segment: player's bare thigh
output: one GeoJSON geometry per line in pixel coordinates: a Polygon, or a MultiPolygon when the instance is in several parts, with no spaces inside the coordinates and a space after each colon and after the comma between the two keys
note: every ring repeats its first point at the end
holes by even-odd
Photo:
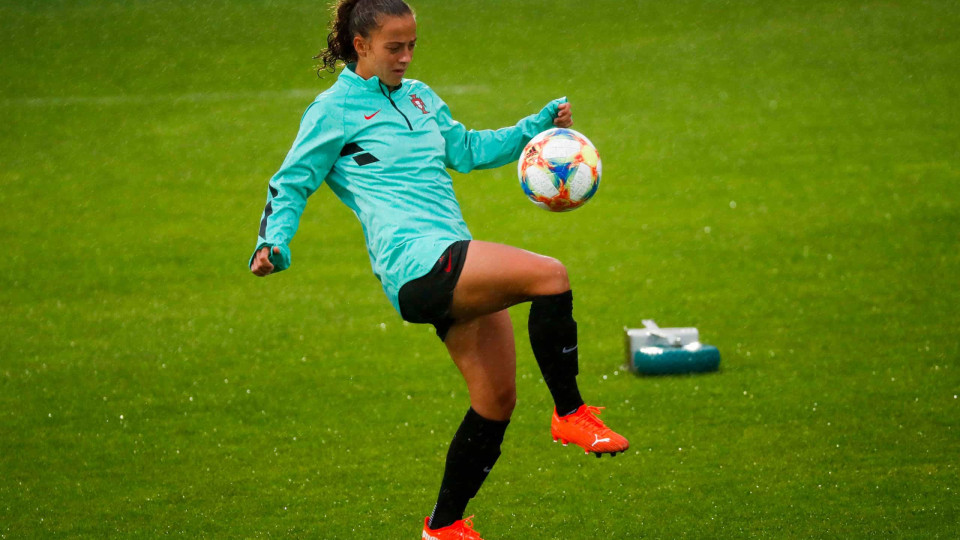
{"type": "Polygon", "coordinates": [[[465,262],[453,295],[452,314],[456,320],[467,319],[496,312],[538,296],[558,294],[570,289],[569,280],[565,266],[555,259],[511,246],[483,241],[470,241],[465,262]]]}

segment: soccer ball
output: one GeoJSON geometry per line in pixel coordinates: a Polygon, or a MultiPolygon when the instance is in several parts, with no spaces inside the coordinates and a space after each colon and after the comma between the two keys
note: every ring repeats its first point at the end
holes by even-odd
{"type": "Polygon", "coordinates": [[[526,194],[537,206],[555,212],[570,211],[586,203],[596,192],[599,186],[601,175],[601,160],[595,147],[585,136],[575,130],[563,128],[552,128],[537,135],[525,146],[518,163],[518,175],[521,186],[526,194]]]}

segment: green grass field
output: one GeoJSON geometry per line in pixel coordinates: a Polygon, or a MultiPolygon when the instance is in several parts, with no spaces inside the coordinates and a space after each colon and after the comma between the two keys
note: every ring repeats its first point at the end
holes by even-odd
{"type": "MultiPolygon", "coordinates": [[[[511,166],[454,178],[464,212],[475,238],[509,243],[562,259],[572,275],[581,340],[581,388],[590,403],[608,407],[603,418],[632,441],[629,454],[602,461],[550,442],[550,400],[526,341],[526,305],[511,309],[517,331],[519,403],[498,465],[469,511],[486,539],[960,537],[960,34],[960,4],[952,0],[583,2],[417,0],[420,41],[410,75],[434,86],[468,128],[508,126],[561,94],[573,102],[575,123],[602,151],[605,177],[595,201],[574,213],[551,215],[525,201],[511,166]],[[623,372],[623,326],[639,327],[644,317],[666,326],[693,326],[724,355],[719,374],[643,379],[623,372]]],[[[271,538],[415,538],[434,501],[447,444],[468,405],[461,378],[428,327],[403,324],[370,272],[359,224],[325,187],[312,197],[293,248],[293,268],[263,280],[246,272],[270,177],[281,164],[305,106],[335,78],[316,79],[311,58],[324,43],[327,12],[320,1],[0,1],[0,230],[5,240],[0,291],[0,538],[102,537],[271,538]]]]}

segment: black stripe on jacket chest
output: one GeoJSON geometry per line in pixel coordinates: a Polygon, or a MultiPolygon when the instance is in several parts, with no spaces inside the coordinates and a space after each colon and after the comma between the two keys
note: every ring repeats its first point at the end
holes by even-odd
{"type": "Polygon", "coordinates": [[[360,166],[367,165],[379,161],[379,158],[368,152],[364,152],[364,149],[359,144],[351,142],[346,144],[340,152],[340,157],[353,156],[353,160],[360,166]]]}

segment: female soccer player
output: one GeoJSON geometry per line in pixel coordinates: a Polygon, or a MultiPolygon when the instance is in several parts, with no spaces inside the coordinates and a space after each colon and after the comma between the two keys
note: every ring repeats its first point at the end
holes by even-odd
{"type": "Polygon", "coordinates": [[[329,70],[346,63],[336,82],[307,108],[294,143],[278,172],[269,180],[267,201],[260,224],[258,243],[249,264],[252,272],[261,277],[290,267],[290,245],[308,197],[325,181],[340,200],[355,212],[362,225],[372,267],[389,299],[405,321],[433,324],[466,382],[471,405],[450,444],[436,506],[424,524],[422,539],[480,538],[463,512],[499,457],[502,440],[516,402],[514,334],[507,307],[531,300],[528,328],[533,352],[555,403],[551,427],[553,439],[577,444],[587,452],[614,454],[628,449],[628,441],[605,426],[598,416],[600,408],[585,406],[578,389],[577,327],[572,315],[572,295],[566,268],[557,260],[505,245],[472,240],[461,213],[447,168],[461,172],[501,166],[517,159],[528,140],[551,126],[572,126],[571,106],[562,97],[515,125],[497,130],[472,131],[453,119],[446,104],[424,83],[403,77],[412,60],[417,37],[415,16],[403,0],[338,0],[326,48],[318,57],[329,70]]]}

